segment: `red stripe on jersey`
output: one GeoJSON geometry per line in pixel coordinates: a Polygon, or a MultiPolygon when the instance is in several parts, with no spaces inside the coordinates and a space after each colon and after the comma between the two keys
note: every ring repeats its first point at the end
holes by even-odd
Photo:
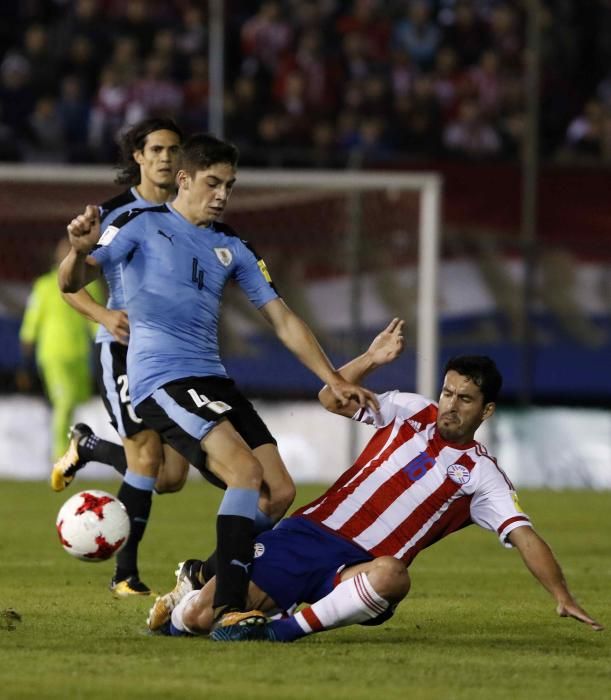
{"type": "Polygon", "coordinates": [[[419,552],[452,533],[472,524],[470,513],[470,507],[472,496],[470,495],[456,500],[433,526],[429,529],[427,533],[403,554],[401,559],[408,567],[419,552]]]}
{"type": "Polygon", "coordinates": [[[530,523],[530,521],[528,517],[521,515],[519,516],[515,516],[504,521],[497,529],[497,533],[500,535],[506,527],[514,522],[519,521],[524,521],[530,523]]]}
{"type": "Polygon", "coordinates": [[[317,616],[314,612],[310,606],[300,611],[307,623],[313,631],[323,630],[323,625],[317,616]]]}
{"type": "MultiPolygon", "coordinates": [[[[385,538],[369,551],[374,556],[394,555],[405,546],[422,527],[426,523],[441,509],[462,486],[453,482],[449,477],[418,506],[385,538]]],[[[470,473],[476,464],[468,454],[464,454],[455,462],[467,468],[470,473]]],[[[454,502],[449,506],[450,510],[455,506],[454,502]]],[[[343,532],[340,527],[339,532],[343,532]]]]}
{"type": "MultiPolygon", "coordinates": [[[[341,527],[340,532],[344,537],[353,538],[357,536],[377,520],[380,515],[398,498],[416,482],[411,480],[401,469],[381,485],[367,500],[341,527]]],[[[440,451],[444,445],[438,441],[429,443],[425,451],[426,455],[434,460],[438,457],[440,451]]]]}
{"type": "Polygon", "coordinates": [[[360,484],[374,471],[389,458],[392,454],[415,434],[413,427],[407,423],[403,423],[391,443],[368,464],[366,468],[359,467],[360,471],[356,470],[357,474],[352,480],[343,487],[338,487],[336,483],[329,489],[327,498],[313,514],[316,520],[322,522],[336,510],[337,506],[353,493],[360,484]]]}
{"type": "Polygon", "coordinates": [[[305,510],[311,509],[321,504],[338,489],[342,488],[351,479],[358,473],[360,469],[372,459],[380,451],[392,432],[393,425],[392,423],[387,426],[378,430],[371,439],[353,465],[340,475],[330,488],[319,497],[301,508],[296,510],[292,515],[303,515],[305,510]]]}

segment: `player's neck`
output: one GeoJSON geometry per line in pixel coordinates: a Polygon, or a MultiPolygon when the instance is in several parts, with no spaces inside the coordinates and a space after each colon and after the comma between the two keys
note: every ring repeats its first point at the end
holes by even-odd
{"type": "Polygon", "coordinates": [[[139,195],[141,197],[152,203],[162,204],[171,200],[176,192],[172,189],[159,187],[148,181],[144,181],[139,184],[135,188],[139,195]]]}
{"type": "Polygon", "coordinates": [[[180,190],[177,198],[171,203],[174,210],[190,223],[195,226],[206,228],[212,225],[214,222],[214,218],[206,219],[200,219],[201,215],[199,211],[193,211],[191,207],[184,200],[180,195],[180,190]]]}

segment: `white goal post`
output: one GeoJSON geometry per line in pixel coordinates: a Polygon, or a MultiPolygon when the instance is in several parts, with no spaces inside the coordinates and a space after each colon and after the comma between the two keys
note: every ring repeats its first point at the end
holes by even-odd
{"type": "MultiPolygon", "coordinates": [[[[409,191],[418,193],[418,271],[417,292],[416,391],[429,398],[437,396],[439,337],[438,285],[439,254],[441,233],[441,211],[442,181],[439,174],[427,172],[402,173],[389,171],[357,172],[347,171],[275,170],[240,168],[238,185],[254,189],[292,188],[296,190],[329,190],[348,194],[375,190],[393,193],[409,191]]],[[[110,185],[113,181],[116,172],[109,166],[93,166],[0,164],[0,182],[15,185],[19,183],[65,185],[110,185]]],[[[0,223],[4,217],[0,205],[0,223]]]]}

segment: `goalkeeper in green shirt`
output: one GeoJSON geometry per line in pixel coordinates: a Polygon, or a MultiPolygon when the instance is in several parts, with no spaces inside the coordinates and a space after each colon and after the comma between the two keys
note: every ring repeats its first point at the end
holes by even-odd
{"type": "MultiPolygon", "coordinates": [[[[84,318],[63,300],[57,282],[57,265],[66,255],[69,249],[69,242],[63,238],[56,246],[53,269],[36,279],[27,303],[20,331],[20,337],[23,359],[28,360],[35,352],[36,362],[48,398],[52,407],[52,440],[53,458],[57,459],[66,451],[68,444],[68,433],[76,406],[90,398],[93,386],[90,361],[92,341],[97,326],[84,318]]],[[[87,289],[98,302],[103,303],[104,295],[102,287],[96,280],[87,289]]],[[[20,384],[24,386],[23,375],[20,384]]]]}

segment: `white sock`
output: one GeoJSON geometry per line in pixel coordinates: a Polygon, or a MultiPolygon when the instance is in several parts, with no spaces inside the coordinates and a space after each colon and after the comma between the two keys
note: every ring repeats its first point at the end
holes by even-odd
{"type": "Polygon", "coordinates": [[[183,613],[189,601],[199,594],[200,590],[193,590],[186,594],[174,609],[171,614],[171,623],[177,630],[191,634],[195,634],[186,625],[183,620],[183,613]]]}
{"type": "Polygon", "coordinates": [[[389,607],[389,603],[376,593],[365,572],[361,572],[354,577],[342,582],[329,594],[309,607],[295,614],[294,619],[305,634],[362,622],[375,618],[382,613],[389,607]]]}

